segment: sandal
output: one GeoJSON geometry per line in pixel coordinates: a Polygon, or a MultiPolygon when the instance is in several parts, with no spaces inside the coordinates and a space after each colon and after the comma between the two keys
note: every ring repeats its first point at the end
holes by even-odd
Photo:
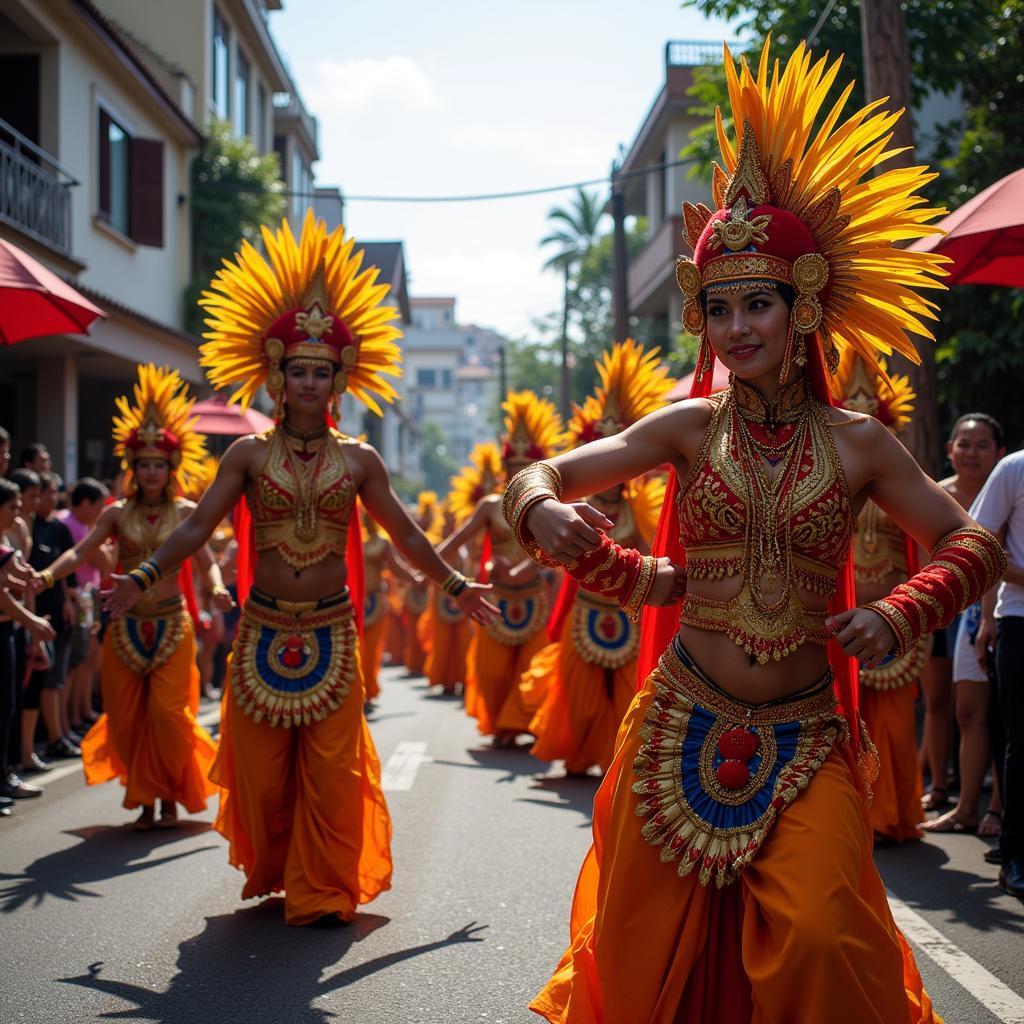
{"type": "Polygon", "coordinates": [[[154,816],[154,809],[152,805],[143,805],[140,815],[132,825],[132,829],[137,832],[146,832],[151,831],[155,827],[154,816]]]}
{"type": "Polygon", "coordinates": [[[975,835],[978,830],[978,823],[969,824],[961,821],[955,817],[955,810],[925,822],[920,823],[919,827],[922,831],[940,834],[962,834],[975,835]]]}
{"type": "Polygon", "coordinates": [[[940,787],[933,786],[921,801],[923,811],[935,811],[948,806],[949,801],[948,791],[940,787]]]}
{"type": "Polygon", "coordinates": [[[1002,827],[1002,820],[1001,811],[995,810],[987,810],[983,816],[977,829],[977,835],[984,838],[993,839],[997,838],[1001,835],[1002,827]],[[986,825],[986,819],[993,819],[995,823],[986,825]]]}

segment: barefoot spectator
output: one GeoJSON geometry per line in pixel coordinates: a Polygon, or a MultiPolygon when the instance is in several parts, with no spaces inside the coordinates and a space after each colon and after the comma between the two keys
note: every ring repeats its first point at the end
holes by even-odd
{"type": "MultiPolygon", "coordinates": [[[[953,699],[953,658],[960,617],[949,626],[934,633],[932,653],[922,679],[925,701],[923,769],[931,784],[922,801],[924,811],[940,810],[948,805],[948,776],[952,735],[953,699]]],[[[1002,428],[996,420],[984,413],[971,413],[960,417],[954,424],[945,449],[954,473],[939,483],[965,509],[969,509],[1004,450],[1002,428]]],[[[964,714],[973,717],[973,708],[965,708],[964,714]]],[[[979,669],[976,673],[980,681],[987,681],[979,669]]],[[[952,813],[959,815],[959,808],[952,813]]]]}
{"type": "Polygon", "coordinates": [[[979,656],[985,660],[994,646],[995,685],[1000,721],[1005,741],[1001,778],[1003,806],[1000,852],[1002,863],[998,886],[1011,895],[1024,898],[1024,450],[1008,456],[996,467],[972,508],[978,522],[1004,538],[1009,567],[1000,586],[983,598],[981,620],[976,643],[979,656]]]}

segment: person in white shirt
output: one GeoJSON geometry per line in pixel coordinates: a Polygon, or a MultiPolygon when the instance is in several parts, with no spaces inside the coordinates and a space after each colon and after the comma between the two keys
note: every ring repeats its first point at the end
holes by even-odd
{"type": "Polygon", "coordinates": [[[1004,458],[995,468],[971,509],[971,515],[979,524],[1002,538],[1009,564],[1001,585],[983,599],[981,621],[976,641],[979,660],[986,661],[994,651],[996,690],[1001,722],[1005,735],[1005,752],[1002,766],[1003,826],[999,848],[1001,863],[999,886],[1008,894],[1024,898],[1024,450],[1004,458]]]}

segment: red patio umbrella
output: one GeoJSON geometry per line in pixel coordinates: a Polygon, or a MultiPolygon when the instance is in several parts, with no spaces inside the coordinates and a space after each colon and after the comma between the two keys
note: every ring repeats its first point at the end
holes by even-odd
{"type": "Polygon", "coordinates": [[[1024,288],[1024,167],[1001,179],[935,225],[944,232],[918,240],[910,248],[920,251],[929,251],[948,256],[954,260],[946,284],[984,284],[1024,288]]]}
{"type": "Polygon", "coordinates": [[[11,345],[30,338],[65,333],[87,333],[91,323],[98,317],[105,317],[106,313],[25,252],[0,237],[0,344],[11,345]]]}
{"type": "Polygon", "coordinates": [[[243,411],[239,405],[228,404],[225,398],[216,395],[210,399],[196,404],[192,411],[198,418],[195,428],[198,432],[209,435],[238,436],[265,431],[273,427],[275,423],[271,418],[252,408],[243,411]]]}

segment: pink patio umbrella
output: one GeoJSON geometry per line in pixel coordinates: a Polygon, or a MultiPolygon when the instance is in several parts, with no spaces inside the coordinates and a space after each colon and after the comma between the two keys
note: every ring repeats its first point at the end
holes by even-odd
{"type": "Polygon", "coordinates": [[[224,397],[216,395],[210,399],[196,404],[191,412],[199,418],[195,428],[198,432],[209,435],[238,436],[266,431],[274,426],[274,420],[251,407],[243,411],[239,405],[229,405],[224,397]]]}
{"type": "MultiPolygon", "coordinates": [[[[679,401],[689,398],[692,385],[696,374],[696,370],[677,382],[667,396],[669,402],[679,401]]],[[[716,358],[713,370],[712,381],[712,392],[726,389],[729,385],[729,370],[716,358]]]]}
{"type": "Polygon", "coordinates": [[[92,321],[107,314],[24,251],[0,237],[0,344],[12,345],[30,338],[65,333],[87,333],[92,321]]]}
{"type": "Polygon", "coordinates": [[[1024,288],[1024,167],[999,180],[934,226],[946,233],[929,236],[913,243],[912,249],[939,253],[954,259],[946,284],[982,284],[1024,288]]]}

